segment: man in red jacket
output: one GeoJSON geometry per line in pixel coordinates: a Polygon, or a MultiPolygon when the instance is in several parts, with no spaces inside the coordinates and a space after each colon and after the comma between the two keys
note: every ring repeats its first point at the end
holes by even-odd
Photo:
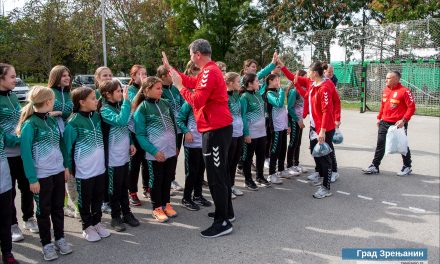
{"type": "Polygon", "coordinates": [[[165,54],[163,52],[163,62],[166,67],[170,68],[170,73],[172,77],[174,86],[178,88],[185,100],[192,106],[198,129],[202,134],[202,150],[207,173],[209,187],[215,206],[215,213],[208,214],[214,218],[214,222],[211,227],[201,232],[201,237],[217,237],[228,234],[233,230],[231,222],[235,220],[231,199],[231,187],[230,178],[228,172],[228,151],[232,136],[232,117],[228,105],[228,96],[225,82],[221,71],[214,61],[211,60],[211,47],[208,41],[201,39],[197,39],[189,46],[191,61],[195,63],[201,70],[197,77],[187,76],[170,67],[165,54]],[[193,92],[187,89],[195,86],[193,92]]]}
{"type": "MultiPolygon", "coordinates": [[[[416,108],[414,98],[411,92],[408,88],[403,86],[400,82],[401,74],[397,71],[390,71],[386,77],[386,86],[383,92],[382,102],[379,113],[377,117],[378,137],[375,155],[372,164],[367,168],[362,170],[366,174],[375,174],[379,173],[379,166],[384,155],[385,151],[386,135],[390,126],[395,125],[399,128],[404,127],[406,133],[407,131],[408,123],[414,113],[416,108]]],[[[397,174],[400,176],[408,176],[412,171],[411,162],[411,156],[409,148],[406,156],[402,155],[403,163],[403,167],[397,174]]]]}

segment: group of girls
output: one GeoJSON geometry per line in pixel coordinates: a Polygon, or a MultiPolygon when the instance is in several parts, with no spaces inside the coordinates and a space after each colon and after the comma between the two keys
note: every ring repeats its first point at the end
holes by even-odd
{"type": "MultiPolygon", "coordinates": [[[[162,223],[178,215],[170,203],[171,190],[182,190],[175,180],[177,160],[183,141],[185,161],[185,186],[181,205],[190,210],[199,210],[201,206],[209,207],[212,203],[202,196],[202,186],[205,167],[202,154],[202,137],[197,128],[192,109],[173,85],[168,70],[162,65],[157,70],[157,76],[148,77],[145,66],[135,64],[131,69],[129,87],[123,87],[118,80],[114,80],[109,67],[99,67],[95,73],[95,90],[85,87],[71,89],[72,77],[68,68],[58,65],[50,71],[48,87],[34,86],[28,94],[28,103],[22,110],[15,95],[11,92],[15,86],[16,73],[13,66],[2,63],[0,67],[0,172],[0,202],[2,206],[0,233],[2,255],[4,263],[17,263],[11,252],[11,245],[17,225],[14,201],[16,180],[21,191],[23,216],[26,228],[34,232],[39,232],[45,261],[58,258],[58,254],[69,254],[73,250],[64,237],[64,215],[82,219],[83,238],[93,242],[109,236],[110,232],[101,224],[102,211],[111,213],[111,225],[116,232],[126,230],[125,224],[135,227],[140,223],[131,212],[129,205],[140,206],[141,202],[137,196],[139,172],[141,171],[144,197],[151,199],[153,217],[162,223]],[[33,216],[33,199],[36,205],[36,224],[33,216]],[[54,243],[51,239],[51,221],[54,229],[54,243]]],[[[246,187],[251,190],[282,183],[281,178],[288,178],[306,171],[298,162],[304,116],[311,114],[311,148],[318,143],[328,142],[332,147],[331,139],[340,116],[339,98],[333,84],[323,75],[324,67],[319,61],[313,64],[304,78],[305,72],[293,74],[287,69],[275,53],[270,64],[257,73],[257,63],[253,60],[245,61],[242,73],[226,72],[226,63],[217,63],[224,75],[229,99],[228,104],[233,117],[233,133],[228,157],[232,199],[243,194],[235,185],[236,167],[242,167],[246,187]],[[280,88],[280,72],[293,82],[288,89],[280,88]],[[256,184],[252,177],[253,155],[256,154],[256,184]],[[269,176],[264,178],[265,159],[268,159],[269,176]],[[287,169],[284,167],[287,151],[287,169]],[[287,134],[291,139],[287,145],[287,134]]],[[[314,194],[315,199],[329,196],[334,156],[328,155],[316,159],[316,171],[309,178],[316,186],[321,184],[320,178],[324,178],[321,188],[314,194]]],[[[189,61],[185,74],[197,76],[201,70],[189,61]]]]}

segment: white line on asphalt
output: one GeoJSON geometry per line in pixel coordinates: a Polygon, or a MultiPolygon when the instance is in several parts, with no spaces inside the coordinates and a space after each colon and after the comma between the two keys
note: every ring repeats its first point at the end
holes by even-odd
{"type": "Polygon", "coordinates": [[[292,189],[285,188],[279,187],[275,187],[273,188],[279,190],[292,191],[292,189]]]}
{"type": "Polygon", "coordinates": [[[308,183],[308,181],[300,179],[297,179],[298,182],[307,183],[308,183]]]}
{"type": "Polygon", "coordinates": [[[425,213],[426,211],[426,210],[419,208],[413,207],[409,207],[409,209],[416,211],[425,213]]]}
{"type": "Polygon", "coordinates": [[[337,193],[338,193],[346,195],[350,195],[350,193],[341,191],[338,190],[337,193]]]}
{"type": "Polygon", "coordinates": [[[373,198],[360,195],[357,195],[357,197],[362,199],[369,200],[373,200],[373,198]]]}
{"type": "Polygon", "coordinates": [[[141,244],[133,241],[123,240],[121,241],[129,243],[132,244],[139,245],[141,244]]]}
{"type": "Polygon", "coordinates": [[[383,204],[394,206],[397,206],[397,203],[388,202],[386,201],[382,201],[383,204]]]}

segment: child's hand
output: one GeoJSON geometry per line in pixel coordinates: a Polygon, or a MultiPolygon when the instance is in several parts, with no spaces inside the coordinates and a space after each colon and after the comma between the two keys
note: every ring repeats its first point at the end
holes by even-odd
{"type": "Polygon", "coordinates": [[[123,99],[128,100],[129,99],[128,94],[128,88],[129,87],[125,86],[122,88],[123,92],[123,99]]]}
{"type": "Polygon", "coordinates": [[[130,145],[130,156],[134,156],[136,154],[137,150],[135,146],[134,145],[130,145]]]}
{"type": "Polygon", "coordinates": [[[30,184],[30,189],[32,193],[37,194],[40,192],[40,186],[39,182],[35,182],[37,183],[30,184]]]}
{"type": "Polygon", "coordinates": [[[186,134],[185,132],[185,142],[190,143],[194,142],[193,141],[193,136],[191,132],[187,132],[186,134]]]}
{"type": "Polygon", "coordinates": [[[70,177],[70,173],[69,169],[66,168],[64,174],[65,182],[67,182],[68,181],[70,177]]]}
{"type": "Polygon", "coordinates": [[[246,136],[245,138],[244,136],[244,141],[245,143],[250,144],[252,140],[250,136],[246,136]]]}
{"type": "Polygon", "coordinates": [[[291,129],[292,128],[288,127],[287,132],[288,135],[290,135],[291,131],[291,129]]]}
{"type": "Polygon", "coordinates": [[[159,162],[164,162],[166,160],[165,156],[162,152],[158,151],[156,155],[154,155],[155,159],[159,162]]]}
{"type": "Polygon", "coordinates": [[[297,121],[297,122],[300,128],[304,128],[305,126],[303,120],[301,120],[297,121]]]}

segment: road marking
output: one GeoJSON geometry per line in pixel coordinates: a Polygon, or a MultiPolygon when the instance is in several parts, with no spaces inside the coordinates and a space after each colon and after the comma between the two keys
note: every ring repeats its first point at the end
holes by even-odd
{"type": "Polygon", "coordinates": [[[373,198],[360,195],[357,195],[357,197],[362,199],[369,200],[373,200],[373,198]]]}
{"type": "Polygon", "coordinates": [[[426,211],[426,210],[419,208],[413,207],[409,207],[409,209],[420,212],[425,213],[426,211]]]}
{"type": "Polygon", "coordinates": [[[341,191],[338,190],[337,193],[338,193],[346,195],[350,195],[350,193],[341,191]]]}
{"type": "Polygon", "coordinates": [[[383,204],[394,206],[397,206],[397,203],[388,202],[386,201],[382,201],[383,204]]]}
{"type": "Polygon", "coordinates": [[[298,182],[307,183],[308,183],[308,181],[300,179],[297,179],[298,182]]]}

